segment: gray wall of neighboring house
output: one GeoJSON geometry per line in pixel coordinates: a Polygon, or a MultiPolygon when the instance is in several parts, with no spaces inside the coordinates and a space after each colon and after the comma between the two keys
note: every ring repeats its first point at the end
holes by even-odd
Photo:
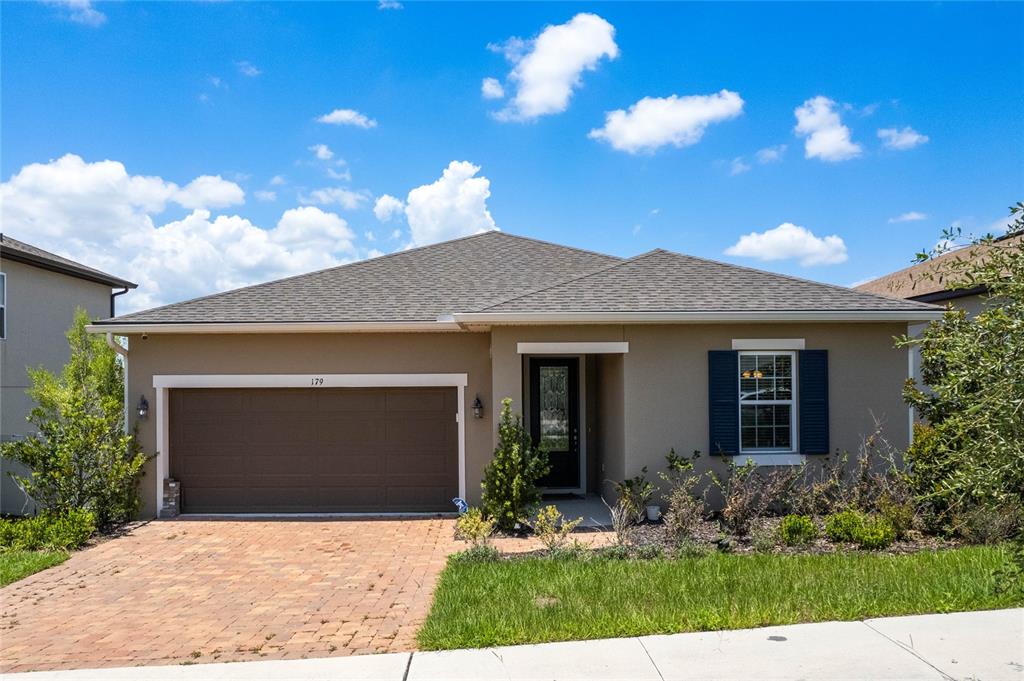
{"type": "MultiPolygon", "coordinates": [[[[29,384],[26,368],[40,366],[58,373],[70,357],[65,334],[72,322],[76,308],[84,308],[92,319],[109,317],[111,287],[107,285],[88,281],[7,259],[0,259],[0,271],[6,275],[6,339],[0,342],[0,439],[6,441],[22,437],[32,431],[26,419],[33,405],[25,391],[29,384]]],[[[25,473],[22,466],[7,460],[0,460],[0,510],[4,513],[19,513],[25,507],[26,498],[7,474],[11,471],[25,473]]]]}

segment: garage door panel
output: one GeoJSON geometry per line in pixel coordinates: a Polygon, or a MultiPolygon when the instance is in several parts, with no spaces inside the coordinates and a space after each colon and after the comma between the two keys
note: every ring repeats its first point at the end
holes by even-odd
{"type": "Polygon", "coordinates": [[[171,389],[170,433],[171,474],[181,482],[183,511],[197,513],[288,512],[384,512],[451,511],[450,499],[457,493],[458,441],[456,390],[452,388],[323,389],[171,389]]]}

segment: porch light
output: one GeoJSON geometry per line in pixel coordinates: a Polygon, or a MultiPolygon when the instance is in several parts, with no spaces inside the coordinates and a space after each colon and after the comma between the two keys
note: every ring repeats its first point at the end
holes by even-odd
{"type": "Polygon", "coordinates": [[[137,413],[140,419],[144,419],[147,418],[149,407],[148,402],[144,396],[140,396],[140,399],[136,409],[137,409],[137,413]]]}
{"type": "Polygon", "coordinates": [[[479,396],[477,395],[472,405],[472,409],[474,417],[478,419],[483,418],[483,404],[479,396]]]}

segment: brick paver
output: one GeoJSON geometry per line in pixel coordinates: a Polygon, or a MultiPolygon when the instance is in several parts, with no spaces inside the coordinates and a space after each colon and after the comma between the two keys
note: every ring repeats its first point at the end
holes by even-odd
{"type": "Polygon", "coordinates": [[[0,669],[7,672],[52,669],[314,657],[413,650],[417,630],[429,610],[434,584],[449,554],[464,547],[453,539],[452,519],[363,519],[355,520],[191,520],[157,521],[139,526],[124,536],[75,553],[67,562],[0,589],[0,669]]]}

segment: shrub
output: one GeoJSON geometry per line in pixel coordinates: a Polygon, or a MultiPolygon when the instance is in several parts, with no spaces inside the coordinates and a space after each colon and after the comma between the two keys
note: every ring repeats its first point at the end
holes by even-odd
{"type": "Polygon", "coordinates": [[[727,465],[727,473],[724,479],[713,472],[709,474],[714,485],[722,492],[724,503],[722,512],[722,519],[726,527],[734,533],[741,536],[748,534],[753,520],[763,516],[768,509],[779,502],[792,487],[799,470],[791,470],[785,467],[777,467],[767,471],[760,471],[757,465],[749,460],[739,467],[730,461],[727,465]]]}
{"type": "Polygon", "coordinates": [[[695,495],[694,491],[702,476],[694,472],[693,460],[699,457],[699,451],[694,451],[692,458],[680,457],[672,449],[666,457],[668,471],[661,474],[662,479],[670,486],[666,500],[667,509],[663,516],[666,533],[676,543],[692,538],[695,531],[704,517],[705,507],[703,499],[695,495]]]}
{"type": "Polygon", "coordinates": [[[777,544],[779,534],[764,526],[753,527],[750,533],[751,543],[755,551],[762,553],[768,553],[773,551],[777,544]]]}
{"type": "Polygon", "coordinates": [[[1024,513],[1019,505],[1011,502],[994,508],[987,505],[976,505],[958,513],[953,523],[957,534],[966,541],[973,544],[996,544],[1016,536],[1024,527],[1024,513]]]}
{"type": "Polygon", "coordinates": [[[779,536],[783,543],[789,546],[803,545],[812,542],[817,536],[817,529],[810,517],[803,515],[788,515],[782,519],[778,529],[779,536]]]}
{"type": "Polygon", "coordinates": [[[480,543],[472,546],[464,551],[452,555],[450,561],[459,563],[484,562],[494,562],[500,559],[501,554],[495,547],[489,544],[480,543]]]}
{"type": "Polygon", "coordinates": [[[511,398],[505,398],[502,403],[497,446],[492,459],[485,469],[481,504],[484,515],[494,520],[499,529],[506,532],[513,532],[519,523],[525,521],[540,501],[541,493],[536,482],[549,471],[547,455],[534,446],[530,435],[524,427],[521,417],[512,415],[511,398]]]}
{"type": "Polygon", "coordinates": [[[81,547],[96,530],[95,516],[92,512],[79,509],[73,509],[61,514],[43,514],[18,520],[4,519],[0,520],[0,548],[24,550],[68,550],[81,547]]]}
{"type": "Polygon", "coordinates": [[[96,523],[101,530],[133,519],[139,508],[137,486],[147,457],[139,453],[134,436],[124,433],[123,368],[114,350],[107,346],[104,339],[85,332],[89,319],[84,310],[78,310],[67,336],[71,352],[70,360],[59,376],[41,368],[27,370],[32,384],[27,392],[36,404],[29,417],[38,434],[0,446],[0,453],[27,466],[31,471],[25,476],[11,475],[15,481],[45,512],[58,515],[85,508],[94,514],[96,523]]]}
{"type": "Polygon", "coordinates": [[[676,547],[675,558],[702,558],[712,554],[712,549],[709,547],[688,539],[681,542],[676,547]]]}
{"type": "Polygon", "coordinates": [[[914,527],[916,516],[916,510],[913,503],[909,501],[898,502],[893,500],[887,495],[883,495],[877,504],[879,515],[891,524],[898,539],[904,539],[909,531],[914,527]]]}
{"type": "Polygon", "coordinates": [[[620,482],[613,482],[619,502],[628,512],[628,517],[631,522],[638,524],[642,522],[645,516],[647,506],[657,489],[654,484],[646,480],[647,467],[643,467],[640,474],[620,482]]]}
{"type": "Polygon", "coordinates": [[[875,550],[885,548],[891,545],[896,540],[896,533],[889,521],[879,516],[869,516],[864,520],[855,536],[855,541],[861,549],[875,550]]]}
{"type": "Polygon", "coordinates": [[[582,517],[570,521],[565,518],[555,505],[548,505],[539,511],[534,522],[533,528],[535,533],[548,552],[554,552],[564,548],[569,534],[583,521],[582,517]]]}
{"type": "Polygon", "coordinates": [[[549,552],[549,558],[556,560],[573,560],[580,561],[588,559],[590,555],[589,547],[577,540],[574,540],[570,543],[557,547],[549,552]]]}
{"type": "Polygon", "coordinates": [[[611,506],[604,502],[608,509],[617,546],[627,547],[631,543],[633,530],[632,526],[631,517],[632,510],[620,500],[611,506]]]}
{"type": "Polygon", "coordinates": [[[479,508],[471,508],[456,520],[456,530],[459,537],[470,542],[473,547],[487,545],[494,531],[495,523],[493,519],[485,518],[479,508]]]}
{"type": "Polygon", "coordinates": [[[854,510],[846,510],[832,514],[825,519],[825,533],[831,541],[838,543],[854,543],[864,523],[865,519],[863,514],[854,510]]]}
{"type": "Polygon", "coordinates": [[[628,546],[621,544],[615,544],[599,548],[596,553],[600,557],[615,560],[626,560],[630,558],[630,552],[628,546]]]}
{"type": "Polygon", "coordinates": [[[647,560],[652,560],[662,558],[664,555],[664,551],[662,547],[655,544],[645,544],[637,549],[636,555],[638,559],[647,560]]]}

